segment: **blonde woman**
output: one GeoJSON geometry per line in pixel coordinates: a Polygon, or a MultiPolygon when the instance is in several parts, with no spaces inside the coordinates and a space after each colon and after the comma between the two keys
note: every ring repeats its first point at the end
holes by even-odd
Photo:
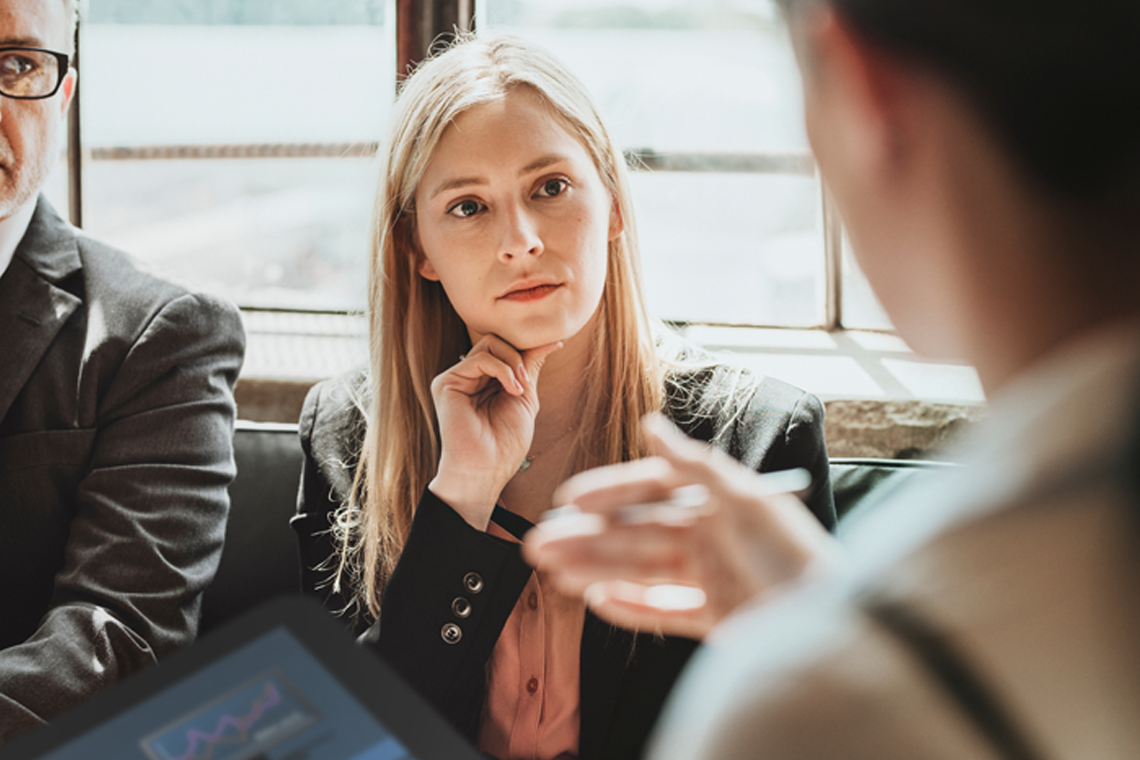
{"type": "Polygon", "coordinates": [[[295,526],[305,565],[304,586],[354,625],[363,642],[384,657],[485,753],[498,758],[637,758],[670,686],[697,642],[612,628],[590,614],[581,599],[561,596],[520,558],[518,540],[551,504],[556,486],[576,471],[644,456],[640,418],[661,409],[685,430],[762,472],[806,466],[815,478],[810,507],[826,525],[834,522],[819,401],[785,384],[685,356],[652,327],[643,307],[632,207],[623,162],[583,87],[549,54],[518,38],[466,39],[421,66],[405,83],[398,100],[378,192],[369,284],[371,353],[369,371],[320,383],[308,396],[300,424],[306,458],[295,526]]]}

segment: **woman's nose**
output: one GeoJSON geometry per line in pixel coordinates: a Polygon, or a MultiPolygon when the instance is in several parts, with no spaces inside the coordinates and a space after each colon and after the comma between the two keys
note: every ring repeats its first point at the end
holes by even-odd
{"type": "Polygon", "coordinates": [[[512,206],[506,217],[504,233],[499,256],[504,262],[520,256],[531,255],[541,255],[544,249],[536,221],[526,208],[520,205],[512,206]]]}

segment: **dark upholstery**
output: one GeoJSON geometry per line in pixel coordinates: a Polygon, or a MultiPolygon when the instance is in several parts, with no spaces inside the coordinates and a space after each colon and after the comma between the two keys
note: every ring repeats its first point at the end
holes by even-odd
{"type": "Polygon", "coordinates": [[[238,473],[230,488],[231,508],[221,563],[215,580],[204,595],[200,628],[200,635],[272,596],[299,592],[300,566],[295,534],[288,523],[295,511],[302,456],[296,424],[258,423],[238,420],[235,432],[235,455],[238,473]]]}
{"type": "Polygon", "coordinates": [[[914,478],[939,470],[958,466],[944,462],[925,460],[906,460],[859,458],[832,458],[829,463],[832,487],[837,515],[841,519],[855,511],[856,506],[861,509],[878,501],[914,478]]]}
{"type": "MultiPolygon", "coordinates": [[[[230,487],[231,509],[221,564],[216,579],[204,596],[200,633],[204,633],[266,599],[281,594],[300,593],[300,565],[295,536],[288,523],[295,511],[302,456],[296,424],[238,422],[235,434],[236,479],[230,487]]],[[[911,479],[951,465],[919,460],[831,459],[830,472],[836,509],[840,518],[892,491],[911,479]]]]}

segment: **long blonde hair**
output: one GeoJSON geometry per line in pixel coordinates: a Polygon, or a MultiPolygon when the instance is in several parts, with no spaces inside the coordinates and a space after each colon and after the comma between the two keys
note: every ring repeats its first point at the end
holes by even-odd
{"type": "Polygon", "coordinates": [[[624,232],[609,243],[607,271],[583,394],[584,408],[572,459],[574,471],[641,457],[644,447],[639,424],[642,415],[662,407],[662,380],[642,290],[634,215],[623,157],[610,137],[585,88],[551,54],[520,38],[505,35],[481,39],[465,36],[418,67],[403,84],[394,111],[390,138],[381,150],[382,166],[374,211],[373,248],[368,279],[370,366],[367,396],[359,401],[368,424],[350,498],[337,512],[334,529],[339,552],[334,588],[350,585],[352,601],[378,616],[382,588],[399,558],[423,489],[435,474],[439,458],[439,436],[430,389],[433,378],[456,361],[468,347],[468,332],[439,284],[421,277],[416,270],[415,192],[436,147],[449,125],[467,109],[500,99],[519,87],[531,88],[589,153],[623,220],[624,232]]]}

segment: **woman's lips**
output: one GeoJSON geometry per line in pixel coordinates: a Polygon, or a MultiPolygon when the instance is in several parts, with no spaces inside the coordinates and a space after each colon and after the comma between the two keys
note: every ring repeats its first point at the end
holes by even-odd
{"type": "Polygon", "coordinates": [[[517,289],[509,292],[502,296],[500,299],[521,302],[531,301],[541,299],[552,293],[562,285],[556,284],[544,284],[533,287],[517,289]]]}

